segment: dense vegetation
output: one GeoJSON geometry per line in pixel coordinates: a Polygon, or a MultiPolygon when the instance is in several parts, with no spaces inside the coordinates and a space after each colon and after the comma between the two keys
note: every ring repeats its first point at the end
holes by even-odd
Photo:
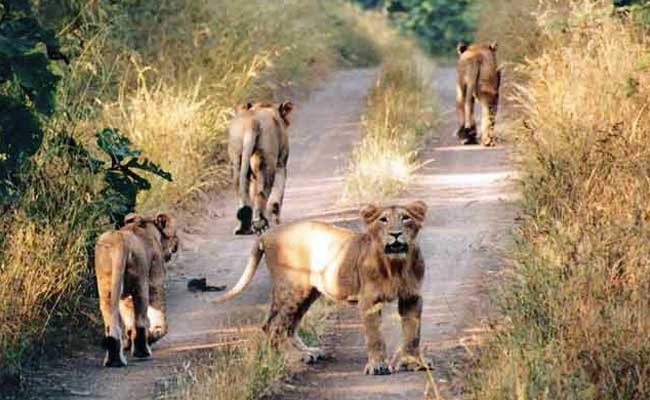
{"type": "Polygon", "coordinates": [[[447,56],[452,55],[458,41],[472,41],[474,26],[472,7],[474,1],[468,0],[355,0],[366,8],[383,7],[384,12],[404,31],[415,35],[424,49],[433,54],[447,56]]]}
{"type": "Polygon", "coordinates": [[[0,377],[18,376],[28,356],[37,354],[45,337],[49,347],[67,337],[56,333],[97,326],[97,308],[93,296],[90,251],[97,233],[110,227],[132,208],[146,212],[182,207],[196,194],[225,184],[224,129],[232,106],[243,99],[274,99],[275,94],[309,88],[315,77],[338,65],[366,65],[378,62],[380,54],[348,17],[340,13],[340,2],[254,0],[249,2],[170,0],[162,2],[133,0],[113,1],[50,0],[30,3],[23,0],[0,1],[0,151],[2,212],[0,222],[0,377]]]}
{"type": "Polygon", "coordinates": [[[513,266],[506,271],[507,280],[499,290],[499,301],[503,315],[494,338],[484,350],[473,396],[482,399],[644,399],[650,397],[649,343],[650,261],[650,212],[649,195],[650,136],[648,103],[650,76],[646,27],[639,26],[636,11],[616,10],[610,1],[579,0],[564,2],[490,0],[483,3],[479,35],[499,36],[507,59],[516,61],[509,79],[517,79],[517,85],[510,85],[510,100],[517,112],[507,132],[518,144],[522,217],[512,255],[513,266]]]}

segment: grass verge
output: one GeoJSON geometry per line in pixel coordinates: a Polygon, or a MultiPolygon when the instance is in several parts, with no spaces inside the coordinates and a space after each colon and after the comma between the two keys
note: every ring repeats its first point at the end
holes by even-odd
{"type": "MultiPolygon", "coordinates": [[[[650,301],[650,265],[648,261],[650,229],[650,206],[646,200],[650,194],[650,154],[647,99],[650,94],[650,69],[646,31],[632,22],[632,18],[615,12],[610,3],[578,0],[557,7],[547,2],[534,19],[534,36],[526,39],[535,43],[536,53],[516,68],[524,79],[515,89],[513,100],[522,114],[512,133],[517,140],[521,182],[523,219],[516,236],[512,265],[497,297],[504,317],[493,339],[482,352],[471,394],[477,399],[640,399],[650,397],[650,372],[648,368],[650,323],[647,305],[650,301]]],[[[504,24],[510,27],[519,23],[516,19],[504,24]]],[[[484,17],[491,20],[489,11],[484,17]]]]}
{"type": "Polygon", "coordinates": [[[375,83],[368,96],[366,111],[362,118],[365,131],[364,139],[353,149],[346,179],[343,197],[343,201],[356,202],[377,201],[393,197],[405,188],[417,167],[418,150],[437,122],[438,112],[433,93],[421,71],[417,60],[421,60],[417,47],[408,39],[400,36],[386,22],[380,15],[369,13],[368,24],[372,24],[373,30],[382,32],[376,36],[385,56],[383,65],[375,83]]]}

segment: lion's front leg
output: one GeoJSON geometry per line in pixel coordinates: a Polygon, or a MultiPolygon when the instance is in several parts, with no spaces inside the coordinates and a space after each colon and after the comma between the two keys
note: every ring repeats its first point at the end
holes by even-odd
{"type": "Polygon", "coordinates": [[[379,302],[369,302],[361,301],[359,304],[359,309],[363,323],[368,355],[368,361],[364,370],[364,374],[377,375],[386,375],[391,373],[388,365],[386,361],[386,346],[380,331],[381,323],[381,311],[383,307],[383,303],[379,302]]]}
{"type": "Polygon", "coordinates": [[[423,359],[420,353],[420,336],[422,303],[422,298],[418,295],[410,296],[400,297],[398,301],[398,311],[401,317],[402,335],[402,342],[400,347],[394,355],[391,365],[392,372],[403,371],[413,371],[427,369],[431,368],[431,362],[423,359]]]}

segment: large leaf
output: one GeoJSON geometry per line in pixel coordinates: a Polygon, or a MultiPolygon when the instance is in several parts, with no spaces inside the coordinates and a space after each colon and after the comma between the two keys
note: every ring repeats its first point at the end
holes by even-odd
{"type": "Polygon", "coordinates": [[[43,136],[38,119],[26,106],[16,99],[5,96],[0,96],[0,138],[0,179],[6,179],[15,171],[19,168],[20,164],[35,153],[41,145],[43,136]]]}
{"type": "Polygon", "coordinates": [[[36,110],[45,115],[53,114],[55,102],[54,95],[59,77],[51,72],[48,67],[49,61],[47,57],[41,53],[32,53],[22,56],[16,57],[11,60],[12,71],[18,79],[20,85],[26,94],[34,103],[36,110]]]}
{"type": "Polygon", "coordinates": [[[97,146],[109,155],[113,164],[119,164],[127,157],[136,157],[140,155],[141,151],[129,149],[131,144],[128,138],[120,133],[119,130],[112,128],[106,128],[97,133],[97,146]]]}
{"type": "Polygon", "coordinates": [[[126,165],[126,167],[140,169],[149,172],[158,176],[168,181],[172,182],[172,177],[171,173],[167,172],[162,169],[156,164],[147,159],[140,161],[136,158],[132,158],[126,165]]]}

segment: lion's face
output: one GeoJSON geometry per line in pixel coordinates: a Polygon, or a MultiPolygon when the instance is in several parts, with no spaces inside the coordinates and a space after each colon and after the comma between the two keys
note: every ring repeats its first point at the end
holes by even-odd
{"type": "Polygon", "coordinates": [[[372,205],[365,206],[360,212],[361,216],[367,227],[368,231],[375,242],[382,247],[385,255],[391,258],[401,258],[405,257],[414,242],[425,219],[427,207],[425,203],[421,201],[417,201],[405,206],[395,206],[379,207],[372,205]]]}

